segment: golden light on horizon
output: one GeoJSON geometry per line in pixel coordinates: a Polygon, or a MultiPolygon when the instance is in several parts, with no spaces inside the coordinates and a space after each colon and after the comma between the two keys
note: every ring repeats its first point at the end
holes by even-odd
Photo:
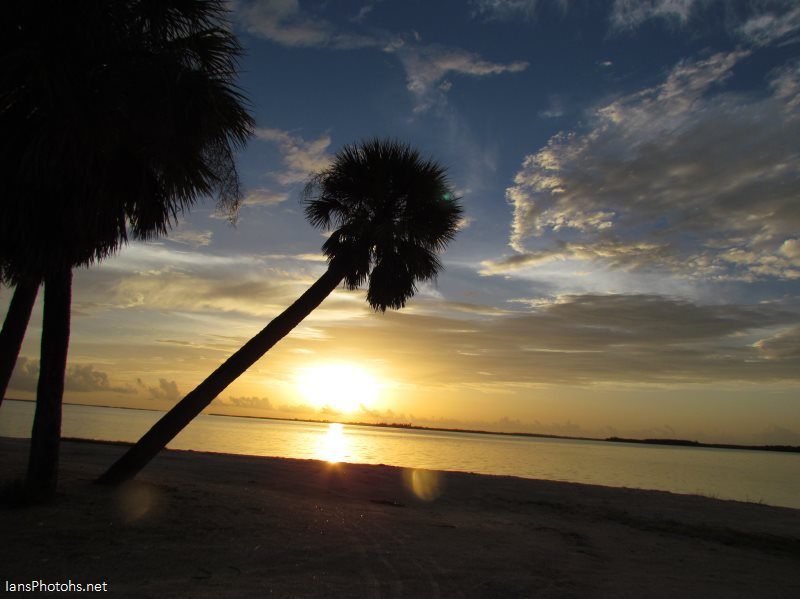
{"type": "Polygon", "coordinates": [[[338,412],[352,413],[358,410],[361,406],[370,407],[377,399],[379,388],[377,380],[370,374],[362,368],[352,364],[344,363],[324,363],[306,367],[296,373],[296,384],[303,397],[313,406],[317,408],[328,407],[338,412]]]}

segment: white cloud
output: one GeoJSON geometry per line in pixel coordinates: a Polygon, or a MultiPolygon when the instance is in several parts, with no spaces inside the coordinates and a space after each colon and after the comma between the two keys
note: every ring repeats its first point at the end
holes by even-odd
{"type": "Polygon", "coordinates": [[[773,76],[770,82],[775,97],[785,102],[788,112],[796,112],[800,107],[800,59],[774,71],[773,76]]]}
{"type": "Polygon", "coordinates": [[[508,20],[521,17],[522,18],[531,19],[535,15],[539,0],[471,0],[470,4],[473,8],[473,12],[474,16],[480,17],[490,20],[508,20]]]}
{"type": "Polygon", "coordinates": [[[551,95],[549,98],[549,104],[547,108],[538,112],[538,116],[542,118],[557,118],[563,116],[565,113],[565,109],[561,97],[557,95],[551,95]]]}
{"type": "Polygon", "coordinates": [[[367,17],[371,13],[372,13],[378,3],[379,3],[383,0],[371,0],[366,2],[351,19],[351,21],[359,23],[363,22],[367,17]]]}
{"type": "Polygon", "coordinates": [[[553,137],[544,148],[526,158],[506,196],[514,208],[510,245],[519,255],[484,264],[486,272],[505,271],[559,259],[594,260],[628,268],[664,268],[685,274],[726,278],[798,278],[800,270],[782,248],[791,253],[800,223],[798,149],[796,141],[800,136],[800,116],[791,93],[793,71],[781,72],[774,79],[771,95],[759,97],[725,93],[720,86],[747,52],[737,51],[677,65],[660,84],[614,101],[593,111],[588,131],[562,133],[553,137]],[[535,237],[535,248],[526,246],[535,237]]]}
{"type": "MultiPolygon", "coordinates": [[[[527,68],[528,62],[494,63],[466,50],[441,46],[420,44],[420,35],[413,31],[410,37],[391,35],[386,32],[363,34],[342,31],[339,27],[302,9],[297,0],[237,0],[234,5],[238,20],[248,32],[286,46],[340,49],[375,48],[398,56],[406,71],[408,89],[415,97],[415,112],[422,112],[443,101],[453,82],[444,78],[450,73],[480,77],[508,72],[517,72],[527,68]]],[[[374,3],[367,3],[351,21],[358,24],[374,7],[374,3]]],[[[492,3],[497,5],[492,10],[506,10],[499,5],[520,5],[528,3],[503,1],[492,3]]]]}
{"type": "Polygon", "coordinates": [[[781,246],[779,252],[784,256],[795,261],[800,261],[800,239],[795,238],[793,239],[786,239],[781,246]]]}
{"type": "Polygon", "coordinates": [[[296,47],[327,47],[341,49],[348,49],[381,45],[380,41],[372,37],[353,33],[344,33],[339,31],[328,21],[301,9],[298,0],[243,0],[232,3],[239,21],[248,32],[285,46],[296,47]]]}
{"type": "Polygon", "coordinates": [[[481,18],[485,20],[496,20],[505,21],[516,19],[534,20],[538,10],[544,7],[552,8],[557,6],[563,13],[568,10],[572,0],[547,0],[543,2],[539,0],[469,0],[472,8],[472,16],[481,18]]]}
{"type": "MultiPolygon", "coordinates": [[[[321,254],[303,253],[255,255],[239,254],[217,256],[201,251],[173,251],[150,244],[134,244],[101,268],[81,271],[81,301],[93,304],[95,310],[133,309],[137,311],[172,312],[229,321],[261,321],[279,314],[313,284],[324,271],[326,259],[321,254]]],[[[361,292],[348,292],[337,290],[308,318],[308,322],[362,317],[370,312],[361,292]]]]}
{"type": "Polygon", "coordinates": [[[285,185],[304,182],[311,175],[325,168],[330,164],[332,157],[328,152],[331,141],[330,136],[326,134],[316,139],[308,141],[282,130],[266,128],[257,128],[255,134],[258,139],[271,142],[277,144],[282,154],[286,170],[272,174],[280,184],[285,185]]]}
{"type": "Polygon", "coordinates": [[[732,2],[728,0],[615,0],[610,17],[612,28],[618,30],[632,30],[651,20],[661,19],[682,27],[686,26],[698,12],[713,6],[724,13],[724,22],[729,34],[742,38],[750,44],[758,46],[796,42],[800,27],[800,8],[796,0],[760,0],[756,2],[732,2]]]}
{"type": "Polygon", "coordinates": [[[800,8],[795,0],[788,0],[780,3],[771,10],[752,16],[740,26],[739,32],[751,43],[762,46],[787,41],[792,36],[797,35],[800,30],[800,8]]]}
{"type": "Polygon", "coordinates": [[[611,19],[612,24],[615,28],[622,29],[634,28],[651,19],[659,18],[675,20],[680,23],[684,23],[688,21],[693,8],[698,4],[698,0],[615,0],[612,10],[611,19]]]}
{"type": "Polygon", "coordinates": [[[459,231],[464,230],[468,228],[475,222],[475,218],[468,216],[464,216],[458,220],[457,227],[459,231]]]}
{"type": "Polygon", "coordinates": [[[477,77],[520,72],[528,67],[530,63],[523,61],[515,61],[508,63],[497,63],[485,60],[478,55],[462,49],[436,45],[404,44],[398,47],[392,46],[386,48],[387,52],[397,54],[405,69],[407,77],[407,89],[414,95],[416,103],[415,112],[422,112],[429,109],[438,103],[443,103],[446,93],[452,86],[452,82],[444,79],[449,73],[477,77]]]}
{"type": "Polygon", "coordinates": [[[263,188],[259,188],[248,191],[242,202],[242,205],[247,206],[273,206],[281,203],[287,200],[289,196],[288,193],[282,192],[277,192],[263,188]]]}
{"type": "Polygon", "coordinates": [[[167,239],[174,242],[190,246],[194,248],[208,246],[212,243],[213,233],[209,230],[199,230],[184,228],[179,230],[172,232],[167,239]]]}

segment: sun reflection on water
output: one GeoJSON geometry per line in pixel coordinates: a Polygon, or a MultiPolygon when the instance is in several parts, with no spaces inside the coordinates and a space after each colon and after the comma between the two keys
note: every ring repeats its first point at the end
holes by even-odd
{"type": "Polygon", "coordinates": [[[330,423],[326,432],[320,442],[318,449],[318,457],[331,463],[337,463],[341,461],[348,455],[349,445],[348,440],[345,434],[343,424],[339,423],[330,423]]]}

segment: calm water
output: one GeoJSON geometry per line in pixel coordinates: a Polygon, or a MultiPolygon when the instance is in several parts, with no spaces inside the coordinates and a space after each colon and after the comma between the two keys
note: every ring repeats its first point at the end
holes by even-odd
{"type": "MultiPolygon", "coordinates": [[[[513,437],[499,435],[392,429],[363,426],[348,426],[201,415],[178,436],[168,447],[231,453],[391,465],[442,470],[455,470],[687,493],[800,508],[800,455],[771,452],[682,447],[635,445],[590,441],[513,437]]],[[[64,407],[63,436],[111,440],[136,441],[160,416],[159,412],[68,405],[64,407]]],[[[0,409],[0,436],[29,437],[33,414],[33,402],[5,401],[0,409]]]]}

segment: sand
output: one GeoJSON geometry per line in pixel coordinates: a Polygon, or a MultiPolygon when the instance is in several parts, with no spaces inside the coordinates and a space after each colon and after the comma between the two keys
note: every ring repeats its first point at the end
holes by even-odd
{"type": "MultiPolygon", "coordinates": [[[[490,597],[649,597],[800,597],[800,510],[667,493],[461,473],[411,473],[393,467],[174,451],[164,452],[133,483],[118,491],[90,483],[126,448],[117,445],[64,441],[59,494],[54,504],[0,509],[0,589],[10,582],[105,582],[112,594],[125,597],[490,597]]],[[[6,482],[23,472],[28,442],[0,438],[1,478],[6,482]]]]}

